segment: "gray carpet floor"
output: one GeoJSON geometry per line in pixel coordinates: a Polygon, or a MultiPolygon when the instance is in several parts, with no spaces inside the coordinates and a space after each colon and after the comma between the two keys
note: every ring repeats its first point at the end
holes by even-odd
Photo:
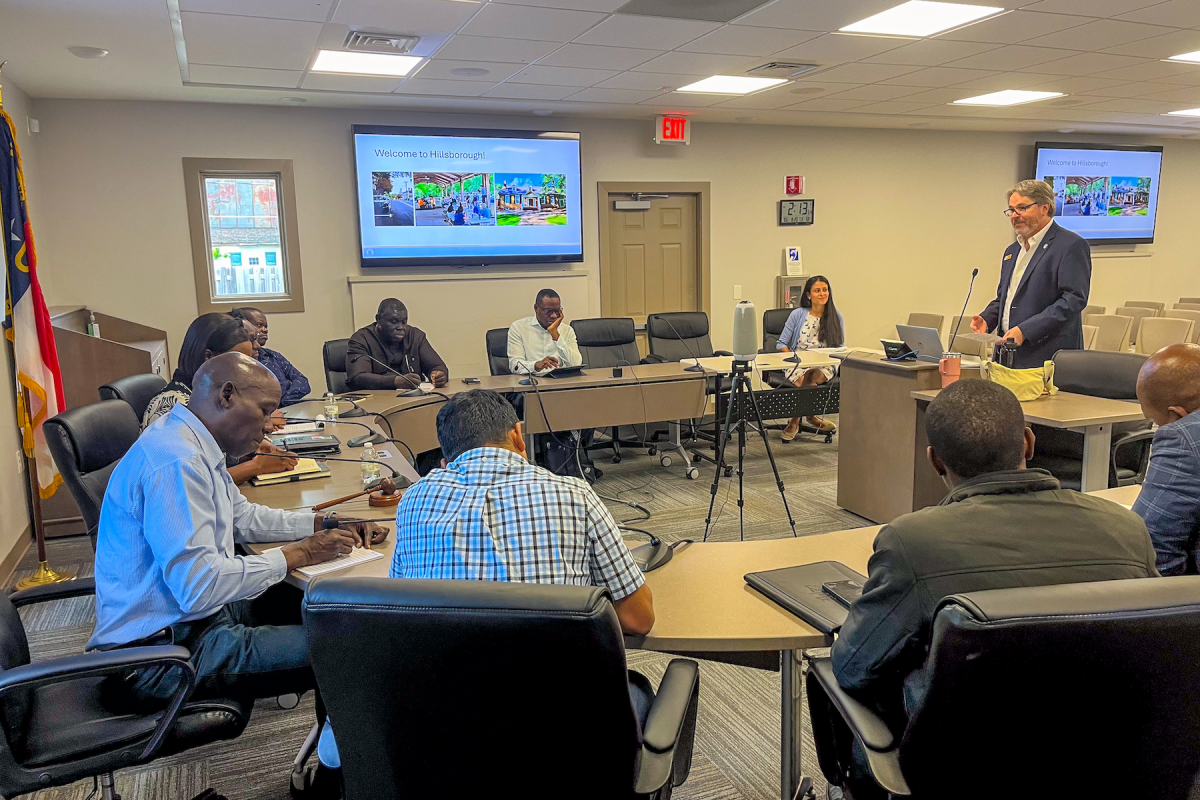
{"type": "MultiPolygon", "coordinates": [[[[701,697],[693,767],[689,780],[674,795],[682,800],[773,800],[779,797],[780,673],[702,661],[701,666],[701,697]]],[[[314,719],[311,694],[294,710],[282,710],[272,701],[259,701],[245,734],[235,741],[216,744],[117,774],[117,789],[126,800],[189,800],[210,786],[233,800],[286,800],[291,763],[314,719]]],[[[595,488],[604,496],[640,503],[653,514],[650,520],[629,523],[653,532],[667,540],[702,538],[714,467],[703,463],[700,480],[686,480],[678,461],[668,469],[643,451],[626,450],[622,463],[612,465],[602,451],[594,454],[605,475],[595,488]]],[[[802,437],[784,446],[775,431],[770,438],[799,536],[812,535],[870,524],[836,505],[837,438],[831,445],[816,437],[802,437]]],[[[94,605],[91,597],[32,607],[22,612],[35,661],[80,652],[93,625],[94,605]]],[[[746,539],[780,538],[791,534],[760,438],[752,437],[746,460],[744,519],[746,539]]],[[[739,533],[736,474],[719,485],[711,540],[737,540],[739,533]]],[[[92,571],[92,553],[86,538],[52,540],[49,546],[50,565],[86,575],[92,571]]],[[[670,657],[631,650],[627,661],[657,684],[670,657]]],[[[82,800],[92,788],[90,780],[32,795],[45,800],[82,800]]],[[[804,773],[814,778],[821,797],[824,789],[815,760],[806,718],[803,751],[804,773]]],[[[637,510],[611,502],[607,503],[618,521],[639,517],[637,510]]],[[[37,565],[31,552],[14,577],[24,577],[37,565]]]]}

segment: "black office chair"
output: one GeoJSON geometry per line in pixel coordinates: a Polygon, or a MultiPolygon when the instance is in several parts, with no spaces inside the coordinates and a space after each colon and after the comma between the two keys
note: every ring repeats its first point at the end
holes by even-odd
{"type": "Polygon", "coordinates": [[[831,783],[843,785],[850,748],[835,746],[834,730],[852,733],[867,751],[875,781],[892,793],[922,798],[1109,797],[1123,794],[1160,800],[1192,798],[1200,764],[1200,694],[1189,689],[1200,682],[1200,575],[979,591],[944,598],[933,623],[923,682],[925,689],[903,731],[891,730],[883,719],[838,686],[829,659],[813,660],[807,675],[808,699],[821,770],[831,783]]]}
{"type": "Polygon", "coordinates": [[[509,368],[507,345],[508,328],[502,328],[488,330],[485,335],[485,342],[491,376],[502,376],[512,374],[509,368]]]}
{"type": "Polygon", "coordinates": [[[164,389],[167,383],[161,376],[152,373],[127,376],[98,387],[100,400],[122,400],[129,404],[138,420],[142,420],[151,399],[164,389]]]}
{"type": "Polygon", "coordinates": [[[709,321],[706,313],[697,311],[661,313],[648,315],[646,325],[648,345],[650,356],[646,360],[662,362],[679,361],[716,356],[732,356],[731,352],[713,350],[709,334],[709,321]]]}
{"type": "Polygon", "coordinates": [[[347,352],[349,339],[338,339],[325,342],[323,346],[323,361],[328,391],[338,394],[346,393],[349,389],[347,382],[347,352]]]}
{"type": "Polygon", "coordinates": [[[795,309],[791,308],[783,308],[779,309],[771,309],[764,311],[762,324],[763,340],[762,353],[772,353],[777,352],[777,344],[789,317],[795,309]]]}
{"type": "Polygon", "coordinates": [[[210,743],[235,738],[246,728],[253,704],[227,699],[186,702],[195,680],[188,649],[175,646],[135,647],[70,655],[31,663],[28,641],[17,609],[35,603],[93,594],[94,586],[91,578],[42,586],[8,596],[0,591],[0,794],[6,799],[92,777],[98,787],[100,800],[117,800],[112,773],[210,743]],[[132,670],[169,664],[184,672],[185,678],[169,702],[156,709],[117,710],[106,678],[125,674],[132,670]]]}
{"type": "Polygon", "coordinates": [[[81,512],[94,551],[102,501],[111,475],[119,461],[140,436],[140,423],[128,402],[113,399],[67,410],[45,422],[43,428],[48,447],[57,467],[81,512]]]}
{"type": "MultiPolygon", "coordinates": [[[[1089,350],[1061,350],[1054,355],[1054,383],[1061,391],[1136,402],[1136,385],[1138,372],[1148,356],[1139,354],[1089,350]]],[[[1154,434],[1150,420],[1113,424],[1109,464],[1108,487],[1141,484],[1148,468],[1151,442],[1154,434]]],[[[1081,486],[1083,455],[1083,434],[1034,424],[1033,429],[1037,440],[1033,457],[1028,466],[1049,470],[1067,488],[1079,490],[1081,486]]]]}
{"type": "MultiPolygon", "coordinates": [[[[571,323],[583,361],[591,368],[634,367],[643,362],[637,346],[635,324],[632,318],[593,318],[576,320],[571,323]]],[[[612,462],[618,463],[622,460],[621,447],[649,449],[651,456],[657,453],[657,447],[648,441],[652,435],[651,426],[642,425],[632,429],[641,439],[621,439],[619,427],[612,427],[610,440],[588,445],[587,450],[612,449],[612,462]]]]}
{"type": "Polygon", "coordinates": [[[630,700],[630,681],[650,690],[644,677],[627,671],[622,634],[607,592],[599,588],[482,581],[417,580],[326,577],[309,585],[306,619],[313,668],[338,739],[347,800],[386,800],[421,797],[560,796],[575,798],[665,798],[687,779],[692,754],[699,686],[698,664],[690,660],[672,659],[641,725],[630,700]],[[370,678],[364,681],[363,664],[370,664],[370,678]]]}

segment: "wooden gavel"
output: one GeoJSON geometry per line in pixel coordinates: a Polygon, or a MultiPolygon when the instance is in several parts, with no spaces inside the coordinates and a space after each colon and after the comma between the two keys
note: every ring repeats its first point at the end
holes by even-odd
{"type": "Polygon", "coordinates": [[[392,478],[385,478],[380,482],[378,490],[368,489],[323,503],[312,507],[312,511],[319,511],[360,497],[364,495],[369,495],[369,505],[373,507],[387,507],[397,505],[401,496],[392,478]]]}

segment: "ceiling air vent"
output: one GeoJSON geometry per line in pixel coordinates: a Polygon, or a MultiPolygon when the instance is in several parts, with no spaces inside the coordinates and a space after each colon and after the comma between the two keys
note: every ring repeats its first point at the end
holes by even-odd
{"type": "Polygon", "coordinates": [[[376,33],[352,31],[347,37],[343,47],[347,50],[395,54],[402,54],[410,52],[420,41],[420,37],[413,35],[376,33]]]}
{"type": "Polygon", "coordinates": [[[764,77],[772,77],[793,79],[820,69],[820,65],[792,62],[770,62],[746,71],[746,74],[764,77]]]}

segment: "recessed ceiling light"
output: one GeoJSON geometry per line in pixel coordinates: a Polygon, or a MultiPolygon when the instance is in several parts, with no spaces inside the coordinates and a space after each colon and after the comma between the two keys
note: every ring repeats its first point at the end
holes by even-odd
{"type": "Polygon", "coordinates": [[[110,51],[106,49],[96,47],[78,46],[67,47],[69,52],[79,58],[92,60],[102,58],[108,55],[110,51]]]}
{"type": "Polygon", "coordinates": [[[1168,57],[1167,61],[1174,61],[1194,63],[1200,63],[1200,51],[1196,51],[1168,57]]]}
{"type": "Polygon", "coordinates": [[[288,96],[280,98],[280,102],[291,105],[300,105],[306,103],[307,99],[303,97],[288,96]]]}
{"type": "Polygon", "coordinates": [[[790,90],[790,93],[797,95],[817,94],[826,91],[820,87],[801,87],[790,90]]]}
{"type": "Polygon", "coordinates": [[[543,117],[550,116],[555,112],[551,109],[534,109],[531,113],[536,116],[543,117]]]}
{"type": "Polygon", "coordinates": [[[489,70],[482,68],[455,68],[450,71],[452,75],[463,77],[482,77],[491,74],[489,70]]]}
{"type": "Polygon", "coordinates": [[[761,90],[787,82],[784,78],[762,78],[716,75],[682,87],[676,90],[677,92],[727,94],[742,95],[761,90]]]}
{"type": "Polygon", "coordinates": [[[1166,115],[1173,116],[1177,116],[1200,117],[1200,108],[1196,108],[1192,109],[1167,112],[1166,115]]]}
{"type": "Polygon", "coordinates": [[[407,75],[423,58],[414,56],[359,52],[320,50],[312,68],[314,72],[403,77],[407,75]]]}
{"type": "Polygon", "coordinates": [[[976,22],[1004,11],[1004,8],[918,0],[910,1],[840,29],[840,32],[923,37],[976,22]]]}
{"type": "Polygon", "coordinates": [[[955,101],[951,104],[960,105],[1001,106],[1008,106],[1028,103],[1055,97],[1061,97],[1064,93],[1052,92],[1043,92],[1023,90],[1004,90],[996,92],[955,101]]]}

